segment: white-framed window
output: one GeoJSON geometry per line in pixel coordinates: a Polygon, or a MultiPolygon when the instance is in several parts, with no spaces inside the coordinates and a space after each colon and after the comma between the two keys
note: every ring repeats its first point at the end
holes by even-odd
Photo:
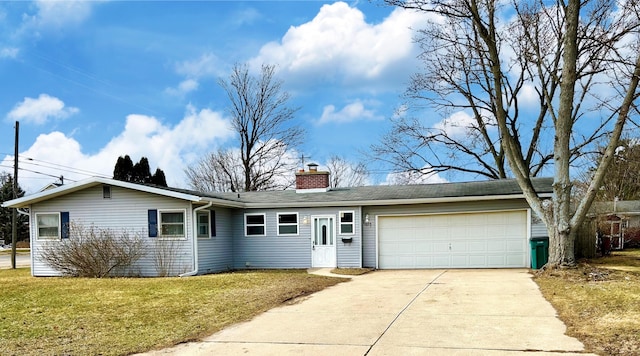
{"type": "Polygon", "coordinates": [[[37,239],[42,240],[51,240],[60,239],[61,237],[60,213],[36,213],[37,239]]]}
{"type": "Polygon", "coordinates": [[[103,193],[103,199],[111,199],[111,186],[107,185],[103,185],[102,187],[103,193]]]}
{"type": "Polygon", "coordinates": [[[211,238],[210,227],[211,216],[209,211],[198,211],[197,214],[197,238],[211,238]]]}
{"type": "Polygon", "coordinates": [[[185,238],[185,210],[159,210],[160,230],[160,237],[165,238],[185,238]]]}
{"type": "Polygon", "coordinates": [[[354,211],[340,211],[339,214],[340,234],[345,235],[351,235],[355,233],[354,224],[354,217],[355,215],[354,211]]]}
{"type": "Polygon", "coordinates": [[[245,214],[245,236],[266,236],[266,215],[263,213],[259,213],[257,214],[245,214]]]}
{"type": "Polygon", "coordinates": [[[298,235],[298,213],[277,213],[278,231],[278,235],[281,236],[294,235],[298,235]]]}

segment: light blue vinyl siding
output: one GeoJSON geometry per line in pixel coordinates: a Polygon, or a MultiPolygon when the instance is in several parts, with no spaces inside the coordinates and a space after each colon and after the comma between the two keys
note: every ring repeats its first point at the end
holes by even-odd
{"type": "Polygon", "coordinates": [[[479,212],[497,210],[506,210],[525,209],[529,207],[524,199],[521,200],[472,201],[470,202],[409,205],[383,206],[370,206],[362,208],[362,215],[369,214],[370,224],[363,224],[362,239],[363,267],[375,267],[376,263],[376,221],[375,217],[378,215],[404,215],[423,214],[467,212],[479,212]]]}
{"type": "Polygon", "coordinates": [[[361,232],[360,225],[361,217],[359,207],[326,207],[328,208],[278,209],[250,209],[233,211],[233,265],[235,269],[268,268],[311,268],[311,220],[313,215],[332,215],[336,217],[337,245],[337,266],[342,267],[361,267],[361,232]],[[277,213],[298,213],[299,232],[298,236],[277,236],[277,213]],[[266,217],[265,236],[244,236],[244,213],[264,213],[266,217]],[[354,234],[341,235],[339,229],[339,211],[354,211],[354,234]],[[351,243],[342,242],[342,236],[353,238],[351,243]],[[307,223],[303,224],[306,216],[307,223]]]}
{"type": "MultiPolygon", "coordinates": [[[[31,221],[34,221],[35,213],[68,211],[71,223],[110,229],[117,233],[125,231],[131,234],[138,234],[145,241],[147,252],[127,273],[142,276],[157,276],[157,269],[154,256],[156,252],[155,245],[157,238],[148,237],[148,210],[152,209],[163,210],[185,210],[185,239],[170,240],[174,248],[172,254],[173,262],[172,275],[187,272],[193,270],[193,263],[192,218],[190,202],[182,200],[111,186],[111,199],[104,199],[102,186],[96,186],[32,205],[30,211],[31,221]]],[[[33,259],[32,274],[36,276],[54,276],[59,274],[48,266],[38,258],[43,242],[33,239],[31,248],[33,259]]],[[[35,224],[30,224],[31,236],[35,236],[35,224]]],[[[53,244],[60,243],[60,241],[47,241],[44,243],[53,244]]]]}
{"type": "Polygon", "coordinates": [[[534,212],[532,210],[531,216],[532,214],[531,233],[531,237],[548,237],[549,235],[548,231],[546,226],[542,220],[536,216],[534,212]]]}
{"type": "Polygon", "coordinates": [[[223,271],[228,270],[233,268],[233,256],[232,252],[233,246],[233,229],[230,227],[233,219],[233,213],[230,209],[212,207],[208,210],[215,211],[216,227],[216,236],[209,238],[198,238],[198,273],[203,274],[223,271]]]}

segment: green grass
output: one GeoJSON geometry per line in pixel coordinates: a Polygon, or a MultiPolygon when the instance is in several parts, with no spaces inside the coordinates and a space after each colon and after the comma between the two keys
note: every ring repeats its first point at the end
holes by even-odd
{"type": "Polygon", "coordinates": [[[2,304],[0,315],[0,343],[3,355],[67,354],[72,355],[121,355],[161,348],[209,335],[231,324],[245,320],[295,297],[309,294],[343,281],[343,279],[310,275],[303,271],[251,271],[182,278],[118,278],[106,279],[31,277],[29,269],[0,270],[0,300],[2,304]]]}
{"type": "Polygon", "coordinates": [[[588,351],[604,355],[640,355],[640,268],[640,250],[614,251],[611,256],[591,260],[581,261],[576,268],[550,270],[536,276],[535,279],[546,299],[550,301],[557,311],[561,320],[567,325],[567,333],[581,340],[588,351]]]}

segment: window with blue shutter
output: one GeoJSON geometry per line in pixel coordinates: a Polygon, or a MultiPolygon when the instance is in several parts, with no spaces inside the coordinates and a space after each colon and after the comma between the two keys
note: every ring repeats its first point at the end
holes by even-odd
{"type": "Polygon", "coordinates": [[[158,217],[157,210],[148,210],[148,227],[149,237],[157,237],[158,235],[158,217]]]}
{"type": "Polygon", "coordinates": [[[70,226],[69,227],[70,222],[69,217],[69,212],[62,212],[60,213],[61,221],[61,238],[65,239],[70,237],[69,236],[70,226]]]}

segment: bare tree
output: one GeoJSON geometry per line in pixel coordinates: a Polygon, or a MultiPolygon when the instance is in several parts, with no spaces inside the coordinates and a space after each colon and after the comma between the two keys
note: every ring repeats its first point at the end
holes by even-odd
{"type": "MultiPolygon", "coordinates": [[[[419,99],[444,112],[460,110],[471,113],[472,120],[465,140],[452,140],[438,132],[418,130],[426,139],[419,141],[415,152],[436,170],[457,170],[498,178],[514,175],[522,189],[529,204],[546,224],[550,238],[550,252],[549,261],[551,265],[571,265],[575,263],[574,244],[576,233],[597,193],[612,159],[625,123],[632,116],[637,115],[638,81],[640,74],[640,52],[638,48],[639,5],[637,1],[619,2],[612,0],[579,1],[573,0],[559,1],[553,4],[539,0],[513,2],[509,4],[495,0],[455,0],[451,1],[401,0],[385,0],[390,4],[420,11],[438,18],[418,34],[424,49],[425,74],[416,76],[408,92],[413,99],[419,99]],[[575,210],[571,209],[572,186],[570,168],[589,150],[593,150],[596,139],[606,137],[607,144],[590,184],[575,210]],[[554,164],[554,194],[551,201],[545,201],[534,190],[530,178],[536,175],[549,163],[554,164]],[[525,88],[532,88],[539,106],[537,111],[524,113],[518,105],[525,88]],[[449,151],[439,154],[434,146],[443,142],[449,151]],[[458,155],[463,155],[474,164],[455,161],[458,155]],[[505,18],[512,19],[509,23],[500,23],[505,18]]],[[[415,128],[408,123],[408,130],[415,128]]]]}
{"type": "Polygon", "coordinates": [[[339,156],[333,155],[335,156],[330,157],[326,164],[329,172],[330,172],[330,187],[352,187],[363,186],[367,184],[369,176],[365,163],[352,163],[339,156]]]}
{"type": "Polygon", "coordinates": [[[187,172],[193,185],[200,178],[211,179],[208,184],[215,190],[250,191],[276,189],[285,189],[291,185],[296,162],[286,153],[301,143],[304,133],[301,127],[294,125],[293,120],[297,109],[289,106],[290,95],[282,89],[282,82],[275,77],[275,66],[263,65],[259,76],[252,76],[247,65],[235,65],[228,80],[221,79],[219,83],[228,96],[230,104],[228,108],[232,126],[238,135],[240,145],[237,156],[234,150],[213,153],[187,172]],[[206,173],[207,167],[214,168],[213,172],[206,173]],[[281,179],[289,175],[291,179],[281,179]]]}
{"type": "Polygon", "coordinates": [[[219,149],[208,154],[195,164],[190,166],[185,169],[185,173],[191,187],[192,188],[199,191],[236,192],[241,190],[244,185],[244,178],[239,151],[228,149],[219,149]]]}
{"type": "MultiPolygon", "coordinates": [[[[619,145],[614,152],[613,160],[603,180],[602,186],[598,191],[596,200],[601,201],[628,200],[640,200],[640,143],[637,139],[625,138],[620,141],[619,145]]],[[[597,155],[594,155],[593,168],[589,170],[584,181],[588,183],[592,177],[598,162],[604,153],[606,147],[601,147],[597,155]]],[[[588,184],[584,185],[588,188],[588,184]]]]}

